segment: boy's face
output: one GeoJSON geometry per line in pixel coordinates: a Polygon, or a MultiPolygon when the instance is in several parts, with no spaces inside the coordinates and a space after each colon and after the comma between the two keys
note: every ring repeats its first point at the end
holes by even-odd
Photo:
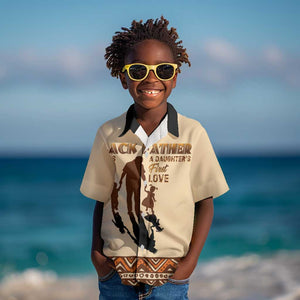
{"type": "MultiPolygon", "coordinates": [[[[157,78],[152,70],[151,70],[146,78],[142,81],[134,81],[129,78],[126,72],[120,74],[121,83],[124,89],[129,89],[129,91],[134,100],[135,104],[140,106],[146,110],[160,107],[161,105],[165,105],[172,90],[176,86],[177,72],[172,80],[162,81],[157,78]],[[156,93],[148,93],[153,90],[156,93]]],[[[175,63],[172,52],[168,45],[160,41],[151,39],[152,40],[145,40],[136,44],[126,57],[125,60],[125,64],[140,63],[151,65],[155,65],[161,63],[175,63]]]]}

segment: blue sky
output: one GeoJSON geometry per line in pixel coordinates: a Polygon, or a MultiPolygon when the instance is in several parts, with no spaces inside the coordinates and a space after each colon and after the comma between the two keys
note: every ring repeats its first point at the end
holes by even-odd
{"type": "Polygon", "coordinates": [[[300,26],[300,1],[187,1],[185,5],[180,1],[79,1],[75,0],[47,1],[0,1],[0,155],[88,155],[97,129],[105,121],[124,112],[133,101],[127,91],[122,89],[118,79],[111,78],[103,57],[105,48],[110,44],[112,35],[123,27],[129,27],[133,19],[139,20],[164,16],[170,21],[170,26],[176,27],[183,44],[187,49],[192,67],[183,66],[177,85],[169,99],[180,113],[198,119],[206,129],[218,155],[300,153],[299,115],[300,109],[300,46],[298,37],[300,26]]]}

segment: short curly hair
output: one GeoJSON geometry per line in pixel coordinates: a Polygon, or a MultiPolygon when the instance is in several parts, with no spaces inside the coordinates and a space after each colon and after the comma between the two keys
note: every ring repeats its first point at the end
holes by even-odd
{"type": "Polygon", "coordinates": [[[104,56],[107,61],[106,65],[111,71],[111,75],[118,78],[124,65],[125,57],[134,46],[138,42],[149,39],[155,39],[165,43],[169,46],[173,54],[175,61],[178,66],[178,72],[180,72],[180,67],[184,62],[191,66],[186,49],[181,45],[182,41],[175,41],[179,38],[175,28],[171,27],[170,31],[167,27],[170,22],[162,16],[154,21],[153,19],[149,19],[143,24],[142,20],[138,21],[133,20],[130,29],[122,27],[123,32],[117,31],[113,37],[111,45],[106,48],[106,52],[104,56]]]}

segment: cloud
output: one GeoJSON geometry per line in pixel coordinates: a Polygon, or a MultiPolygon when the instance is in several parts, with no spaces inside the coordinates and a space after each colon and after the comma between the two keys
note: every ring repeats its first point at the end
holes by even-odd
{"type": "Polygon", "coordinates": [[[17,53],[0,53],[0,86],[20,84],[37,83],[53,86],[75,86],[88,84],[92,84],[99,81],[102,76],[105,65],[103,56],[104,54],[103,47],[98,46],[92,48],[85,52],[79,50],[73,47],[66,48],[53,55],[44,54],[33,49],[27,49],[20,51],[17,53]]]}
{"type": "Polygon", "coordinates": [[[300,56],[285,53],[278,47],[274,45],[264,46],[260,50],[252,51],[248,51],[241,49],[222,39],[211,39],[204,42],[198,49],[193,49],[191,57],[192,58],[193,72],[185,72],[191,79],[195,76],[202,85],[206,85],[214,87],[229,87],[241,82],[241,80],[256,79],[268,79],[275,80],[291,87],[300,88],[300,56]]]}
{"type": "Polygon", "coordinates": [[[280,49],[275,46],[272,45],[265,48],[263,52],[263,57],[267,63],[277,66],[283,66],[285,58],[283,53],[280,49]]]}
{"type": "Polygon", "coordinates": [[[221,64],[230,65],[234,65],[238,66],[244,64],[245,58],[243,54],[235,47],[228,42],[226,41],[215,39],[210,39],[205,42],[203,48],[203,52],[213,61],[218,62],[221,64]]]}
{"type": "MultiPolygon", "coordinates": [[[[255,51],[247,51],[238,47],[223,39],[214,38],[205,41],[197,48],[188,50],[192,64],[192,68],[183,72],[190,82],[197,81],[200,85],[215,88],[227,88],[239,83],[243,80],[264,78],[274,80],[290,87],[300,88],[300,56],[286,53],[276,45],[271,45],[263,46],[259,49],[255,51]]],[[[96,45],[84,51],[78,49],[74,47],[68,47],[52,55],[39,52],[33,49],[28,49],[20,51],[16,53],[8,53],[0,52],[0,86],[4,86],[21,84],[36,83],[45,85],[66,87],[67,86],[76,87],[89,84],[99,84],[100,81],[104,81],[110,74],[105,66],[103,45],[96,45]]]]}

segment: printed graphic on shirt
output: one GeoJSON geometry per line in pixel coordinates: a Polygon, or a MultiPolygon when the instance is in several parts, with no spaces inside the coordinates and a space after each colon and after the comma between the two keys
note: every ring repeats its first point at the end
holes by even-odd
{"type": "Polygon", "coordinates": [[[147,194],[147,196],[142,202],[142,206],[143,204],[146,208],[146,212],[148,213],[148,209],[151,209],[153,215],[154,215],[154,211],[153,209],[155,200],[155,196],[154,192],[156,188],[157,189],[155,186],[151,185],[150,184],[150,189],[148,192],[146,189],[146,185],[144,189],[147,194]]]}
{"type": "Polygon", "coordinates": [[[114,261],[115,266],[117,271],[121,278],[122,284],[134,286],[141,282],[151,285],[158,286],[165,284],[171,276],[175,273],[177,266],[181,258],[159,258],[161,257],[153,258],[131,256],[126,257],[111,257],[114,261]]]}
{"type": "MultiPolygon", "coordinates": [[[[128,143],[111,143],[109,152],[113,157],[115,162],[118,156],[119,176],[114,183],[111,195],[111,205],[113,216],[112,222],[117,227],[121,234],[125,234],[129,236],[133,242],[142,249],[146,249],[153,253],[157,252],[155,236],[165,229],[160,225],[160,220],[155,209],[155,204],[161,200],[158,198],[160,185],[170,183],[170,169],[174,164],[181,163],[190,163],[191,159],[191,151],[192,145],[188,143],[156,143],[151,146],[147,155],[144,158],[138,154],[145,151],[145,147],[136,144],[128,143]],[[129,224],[127,217],[122,215],[118,210],[119,202],[119,193],[122,188],[122,198],[126,207],[129,218],[129,224]],[[141,188],[141,182],[145,184],[141,188]],[[123,158],[128,157],[129,161],[123,158]]],[[[120,212],[125,213],[121,208],[120,212]]]]}
{"type": "Polygon", "coordinates": [[[130,237],[139,247],[144,248],[154,253],[156,253],[154,234],[154,227],[158,233],[164,229],[160,227],[159,221],[154,212],[155,193],[154,192],[157,188],[151,184],[148,191],[146,184],[144,189],[148,196],[142,201],[142,205],[146,207],[146,214],[142,211],[140,211],[140,177],[146,182],[145,172],[141,156],[137,156],[134,160],[127,162],[124,167],[122,173],[119,183],[119,187],[115,181],[111,196],[111,205],[114,218],[112,221],[122,234],[127,233],[130,237]],[[124,183],[125,180],[127,210],[132,226],[132,230],[125,225],[118,211],[118,193],[124,183]],[[152,225],[146,226],[145,221],[146,220],[152,225]],[[147,226],[150,230],[150,233],[147,228],[147,226]],[[134,212],[133,209],[133,203],[134,205],[134,212]]]}
{"type": "Polygon", "coordinates": [[[191,151],[192,145],[188,143],[161,143],[159,144],[153,144],[153,145],[150,151],[150,155],[148,159],[149,164],[148,169],[147,177],[148,183],[170,183],[170,167],[172,167],[172,164],[181,163],[191,163],[191,151]]]}

